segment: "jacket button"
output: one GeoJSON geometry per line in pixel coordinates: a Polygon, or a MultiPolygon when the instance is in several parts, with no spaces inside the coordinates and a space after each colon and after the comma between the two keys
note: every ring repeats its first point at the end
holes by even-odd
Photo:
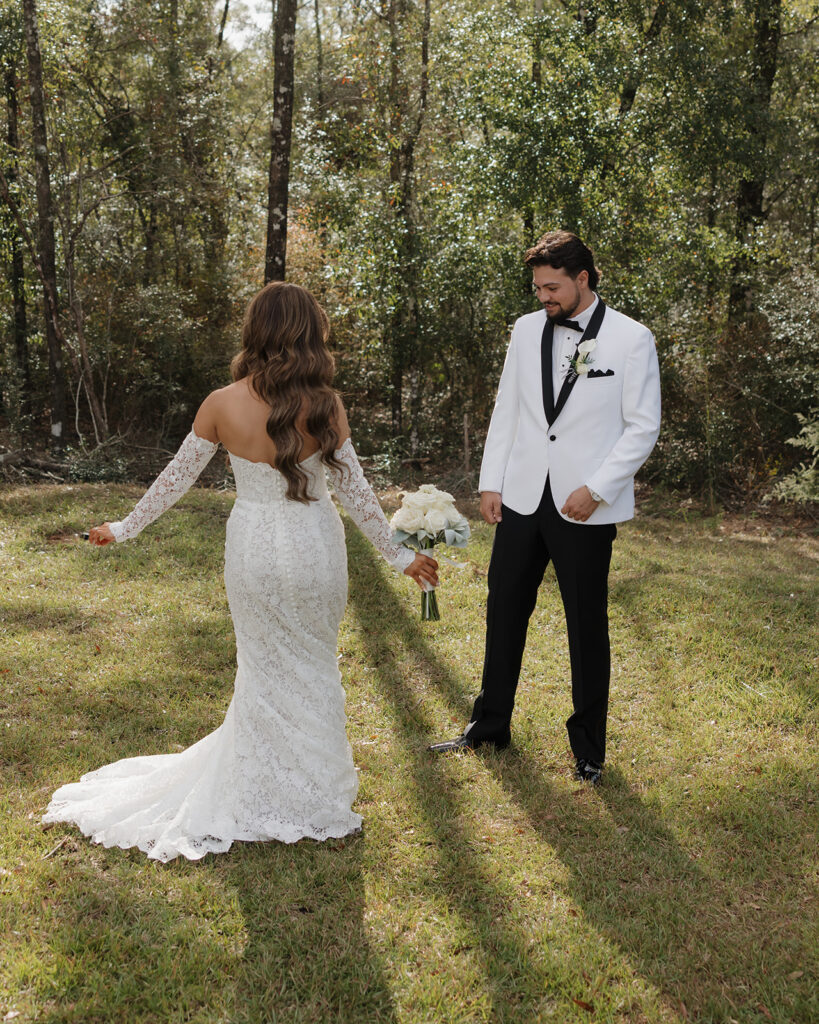
{"type": "Polygon", "coordinates": [[[549,436],[549,440],[551,441],[555,441],[556,439],[556,435],[552,434],[549,436]]]}

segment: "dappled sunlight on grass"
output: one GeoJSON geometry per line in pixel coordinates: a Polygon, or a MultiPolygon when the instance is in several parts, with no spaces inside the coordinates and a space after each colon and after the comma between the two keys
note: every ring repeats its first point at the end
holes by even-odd
{"type": "MultiPolygon", "coordinates": [[[[743,1006],[744,1019],[808,1020],[815,993],[801,980],[800,965],[812,956],[807,892],[815,826],[815,758],[807,731],[815,716],[811,700],[787,683],[807,676],[811,647],[789,646],[781,631],[758,642],[759,623],[748,619],[771,611],[770,600],[789,601],[793,582],[787,552],[777,551],[775,566],[744,566],[724,556],[716,560],[692,539],[688,550],[659,551],[646,574],[644,547],[624,528],[613,575],[613,631],[619,678],[615,683],[612,713],[614,744],[606,785],[597,793],[580,792],[568,779],[564,734],[556,732],[554,705],[566,706],[568,683],[562,620],[548,576],[532,625],[516,715],[525,723],[511,752],[449,759],[480,764],[482,776],[470,781],[504,822],[523,821],[570,872],[567,879],[550,867],[534,872],[535,850],[493,825],[479,849],[497,862],[494,880],[483,893],[460,870],[450,878],[452,906],[474,910],[484,897],[503,906],[496,884],[523,868],[549,890],[556,907],[567,900],[594,930],[593,950],[607,950],[606,996],[611,1014],[619,1013],[612,972],[636,972],[647,985],[638,1002],[646,1019],[661,1019],[666,1011],[720,1020],[743,1006]],[[733,685],[743,663],[730,653],[736,643],[746,646],[749,663],[774,658],[785,670],[769,683],[772,705],[760,716],[759,696],[733,685]],[[619,566],[628,565],[640,585],[623,587],[619,566]],[[715,653],[703,686],[701,657],[711,646],[715,653]],[[679,648],[658,664],[657,646],[671,642],[679,648]],[[500,781],[505,796],[491,795],[485,773],[500,781]],[[689,593],[678,593],[669,577],[679,575],[689,593]],[[691,637],[678,634],[684,608],[691,637]],[[679,709],[665,687],[672,675],[679,709]],[[697,637],[696,657],[690,657],[690,641],[697,637]],[[765,578],[764,598],[756,584],[765,578]],[[739,599],[749,585],[752,597],[739,599]]],[[[471,801],[462,784],[453,787],[443,768],[434,794],[422,744],[461,728],[478,685],[479,651],[473,656],[470,676],[446,669],[448,641],[415,621],[405,602],[388,604],[363,587],[352,594],[367,649],[361,661],[373,663],[395,706],[403,709],[405,741],[414,764],[413,789],[424,796],[433,818],[445,806],[444,821],[471,801]],[[423,709],[440,707],[437,725],[423,709]]],[[[556,970],[540,950],[526,975],[541,973],[542,988],[564,981],[563,1002],[568,1007],[589,976],[589,936],[575,942],[577,971],[556,970]]],[[[800,638],[812,595],[807,591],[784,629],[800,638]]],[[[469,609],[458,608],[458,627],[481,633],[472,596],[469,609]]],[[[534,1002],[513,1015],[506,1006],[507,1019],[538,1019],[534,1002]]],[[[508,939],[499,967],[515,959],[515,939],[508,939]]],[[[485,827],[478,808],[470,819],[470,838],[485,827]]],[[[435,834],[438,842],[462,846],[463,836],[435,834]]],[[[542,942],[550,935],[554,917],[547,914],[542,942]]],[[[471,930],[483,935],[479,915],[471,930]]]]}
{"type": "Polygon", "coordinates": [[[507,752],[434,758],[425,746],[461,730],[480,682],[486,578],[492,531],[477,523],[464,571],[442,566],[441,623],[420,623],[418,588],[390,571],[354,529],[349,529],[350,605],[339,638],[349,729],[361,783],[357,807],[365,818],[364,835],[325,844],[236,844],[228,855],[160,866],[134,851],[104,850],[63,825],[43,829],[38,820],[55,786],[120,756],[181,749],[219,725],[230,698],[235,670],[233,637],[221,576],[228,493],[195,491],[136,542],[96,552],[70,534],[125,509],[135,489],[101,486],[20,488],[0,494],[2,581],[0,760],[3,766],[0,892],[8,938],[0,980],[0,1010],[43,1021],[351,1022],[510,1022],[806,1022],[819,1019],[812,909],[816,878],[815,540],[804,536],[734,537],[716,522],[650,518],[621,527],[613,559],[610,612],[614,655],[609,760],[605,784],[595,792],[572,782],[564,722],[570,711],[565,623],[550,569],[533,617],[513,728],[515,745],[507,752]]]}

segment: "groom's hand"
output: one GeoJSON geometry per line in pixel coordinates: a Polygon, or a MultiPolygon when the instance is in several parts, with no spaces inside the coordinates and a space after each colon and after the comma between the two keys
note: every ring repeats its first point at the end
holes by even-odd
{"type": "Polygon", "coordinates": [[[501,507],[502,507],[501,494],[497,492],[485,491],[481,493],[480,510],[482,516],[486,523],[492,525],[501,522],[502,518],[501,507]]]}
{"type": "Polygon", "coordinates": [[[599,503],[593,499],[587,486],[583,485],[570,494],[561,511],[565,516],[580,522],[585,522],[597,508],[599,503]]]}

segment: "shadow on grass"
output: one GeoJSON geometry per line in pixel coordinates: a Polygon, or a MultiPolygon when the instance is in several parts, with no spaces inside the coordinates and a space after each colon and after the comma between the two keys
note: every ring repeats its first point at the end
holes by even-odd
{"type": "MultiPolygon", "coordinates": [[[[703,1020],[729,1020],[739,1012],[742,1022],[810,1020],[814,1006],[808,983],[788,984],[787,974],[813,958],[810,948],[801,948],[796,929],[773,935],[802,911],[804,863],[786,863],[790,851],[799,848],[803,836],[799,823],[784,824],[785,834],[776,837],[782,871],[775,906],[748,912],[759,882],[754,865],[726,848],[724,878],[701,868],[698,855],[682,849],[671,827],[631,788],[624,776],[613,769],[598,794],[586,793],[578,801],[566,781],[553,782],[523,750],[486,755],[486,764],[544,842],[556,852],[571,874],[567,889],[597,933],[622,952],[627,961],[677,1012],[703,1020]]],[[[390,703],[400,742],[408,751],[417,798],[439,843],[442,874],[452,907],[468,922],[484,956],[492,1000],[508,1020],[527,1022],[537,1018],[534,995],[510,1008],[503,979],[510,970],[518,978],[528,976],[541,991],[548,988],[551,971],[532,964],[522,932],[510,923],[506,890],[479,854],[469,849],[472,836],[452,823],[459,815],[458,792],[449,777],[445,759],[436,759],[424,749],[430,739],[440,738],[435,723],[430,723],[389,650],[384,622],[403,647],[402,660],[410,659],[438,690],[460,720],[471,703],[459,679],[442,664],[428,635],[388,588],[371,588],[377,556],[351,532],[351,595],[370,665],[375,665],[383,698],[390,703]]],[[[733,827],[764,836],[776,793],[761,786],[741,795],[742,810],[733,827]]],[[[709,838],[709,863],[719,863],[722,831],[716,828],[709,838]]],[[[796,784],[806,790],[811,780],[799,777],[796,784]]]]}
{"type": "MultiPolygon", "coordinates": [[[[59,892],[59,901],[44,896],[45,960],[50,966],[38,984],[38,1020],[82,1024],[142,1024],[146,1021],[228,1020],[233,1024],[315,1024],[329,1020],[341,1024],[390,1024],[396,1018],[380,955],[370,947],[365,919],[364,862],[368,853],[365,835],[326,843],[235,843],[228,855],[209,856],[195,865],[179,859],[164,867],[148,862],[143,853],[90,846],[71,825],[52,828],[49,843],[65,835],[68,839],[44,868],[39,893],[59,892]]],[[[169,653],[140,696],[123,680],[110,691],[86,691],[79,702],[69,693],[58,696],[54,721],[80,732],[86,770],[122,757],[178,749],[178,740],[193,739],[219,725],[230,698],[230,686],[212,686],[214,700],[204,706],[197,704],[197,690],[183,680],[169,688],[179,697],[191,692],[189,720],[177,713],[164,719],[156,703],[166,676],[183,679],[192,658],[198,662],[209,649],[206,635],[190,636],[184,610],[172,610],[163,618],[161,644],[169,653]]],[[[16,773],[57,743],[41,728],[11,757],[16,773]]],[[[55,739],[66,743],[65,731],[55,739]]]]}
{"type": "Polygon", "coordinates": [[[370,950],[364,918],[364,837],[320,844],[305,839],[295,845],[235,843],[228,855],[210,856],[194,864],[179,860],[164,866],[148,863],[141,852],[89,848],[85,840],[69,841],[48,865],[41,890],[61,893],[58,901],[44,897],[42,915],[46,952],[37,956],[49,966],[37,984],[37,1021],[94,1024],[230,1020],[231,1024],[262,1024],[337,1021],[341,1024],[389,1024],[396,1019],[379,957],[370,950]]]}
{"type": "Polygon", "coordinates": [[[92,613],[80,605],[64,605],[44,604],[41,599],[36,602],[19,602],[18,597],[8,601],[0,601],[0,620],[6,630],[10,631],[19,628],[34,632],[47,632],[53,630],[62,633],[72,633],[81,632],[94,617],[92,613]]]}
{"type": "MultiPolygon", "coordinates": [[[[40,935],[31,935],[31,919],[22,900],[17,943],[30,941],[43,968],[26,988],[36,1002],[36,1020],[93,1024],[228,1020],[233,1024],[340,1022],[344,1024],[390,1024],[396,1016],[379,953],[370,948],[364,919],[366,836],[322,844],[306,840],[293,845],[236,843],[228,855],[157,867],[140,852],[94,847],[69,825],[49,830],[47,846],[57,845],[51,859],[33,864],[40,935]]],[[[32,713],[1,735],[0,758],[21,783],[34,774],[47,784],[37,792],[40,812],[52,788],[110,760],[177,749],[219,725],[229,702],[235,668],[235,647],[225,628],[230,621],[226,604],[214,614],[206,620],[193,623],[188,604],[170,607],[152,627],[157,656],[153,663],[135,658],[146,677],[128,671],[129,652],[105,651],[111,671],[93,658],[70,683],[34,689],[32,713]],[[66,749],[72,746],[72,761],[83,765],[66,774],[66,749]]],[[[183,548],[202,548],[203,558],[180,556],[178,537],[125,551],[81,552],[104,588],[113,565],[137,592],[142,576],[166,571],[182,566],[185,576],[221,570],[222,525],[217,540],[210,536],[211,523],[195,519],[183,548]]],[[[75,632],[87,622],[77,601],[40,609],[10,606],[7,622],[17,630],[75,632]]],[[[97,627],[103,614],[95,610],[91,619],[97,627]]]]}
{"type": "Polygon", "coordinates": [[[7,700],[5,729],[0,732],[0,764],[13,773],[38,774],[55,787],[112,760],[144,754],[158,754],[183,749],[220,725],[229,704],[236,670],[235,646],[227,605],[215,608],[212,601],[170,607],[150,626],[154,660],[148,659],[135,640],[120,648],[106,645],[102,633],[114,619],[114,609],[85,608],[80,597],[75,608],[66,603],[44,606],[0,604],[0,614],[11,635],[39,634],[41,639],[55,637],[85,651],[70,662],[71,670],[55,678],[55,668],[62,665],[60,647],[49,656],[50,647],[3,663],[13,665],[22,704],[7,700]],[[98,638],[105,648],[94,655],[94,640],[98,638]],[[82,636],[86,631],[95,633],[90,641],[82,636]],[[190,613],[199,611],[199,619],[194,621],[190,613]]]}
{"type": "Polygon", "coordinates": [[[235,1009],[230,1021],[253,1023],[271,1021],[338,1021],[342,1024],[388,1024],[396,1019],[391,995],[379,954],[370,947],[365,916],[364,868],[366,857],[366,835],[322,844],[304,840],[291,847],[275,844],[240,845],[230,857],[223,858],[212,868],[234,890],[246,924],[248,940],[235,976],[235,1009]]]}
{"type": "MultiPolygon", "coordinates": [[[[68,847],[49,862],[61,898],[51,905],[48,882],[42,888],[49,949],[58,965],[45,982],[42,1020],[79,1022],[216,1019],[238,1022],[288,1021],[390,1022],[397,1019],[381,954],[370,946],[364,914],[367,837],[336,844],[237,844],[229,856],[151,870],[141,854],[98,850],[89,858],[83,841],[74,857],[68,847]]],[[[682,998],[696,1020],[768,1020],[758,1007],[765,1004],[779,1021],[811,1020],[807,997],[795,1004],[780,981],[813,954],[775,933],[775,924],[803,913],[795,863],[787,858],[798,827],[785,813],[771,816],[779,794],[764,784],[732,797],[733,826],[771,833],[782,856],[783,878],[775,914],[767,914],[755,890],[759,880],[752,863],[735,859],[721,878],[708,873],[675,839],[673,828],[613,769],[599,795],[575,801],[567,784],[549,779],[526,751],[512,751],[484,761],[540,837],[558,855],[569,871],[567,889],[588,923],[674,1006],[682,998]]],[[[413,784],[438,846],[434,881],[470,931],[470,941],[480,952],[497,1019],[528,1024],[554,1011],[554,978],[561,976],[561,948],[531,949],[513,889],[495,874],[490,857],[476,849],[447,760],[433,760],[423,745],[439,733],[408,686],[383,626],[388,621],[404,648],[461,720],[472,704],[459,679],[442,664],[429,634],[386,587],[372,588],[377,558],[356,534],[351,534],[351,598],[368,656],[396,724],[396,742],[409,754],[413,784]]],[[[105,713],[113,731],[126,730],[134,753],[160,752],[157,716],[135,717],[134,707],[100,695],[78,713],[89,729],[105,713]]],[[[164,620],[168,671],[181,673],[187,661],[204,657],[213,644],[206,634],[191,636],[183,609],[164,620]]],[[[734,855],[719,828],[707,840],[710,862],[724,849],[727,862],[734,855]]],[[[641,644],[651,645],[649,619],[641,644]]]]}

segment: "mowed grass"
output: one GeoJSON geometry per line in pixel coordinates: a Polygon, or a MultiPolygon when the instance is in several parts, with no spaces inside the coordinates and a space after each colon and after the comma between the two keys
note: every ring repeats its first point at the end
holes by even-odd
{"type": "Polygon", "coordinates": [[[228,855],[158,866],[138,852],[96,847],[69,827],[38,823],[53,789],[104,763],[126,756],[182,749],[219,725],[230,698],[234,672],[233,635],[221,578],[224,528],[233,496],[197,489],[133,543],[96,551],[70,534],[126,512],[139,492],[131,487],[87,486],[8,488],[1,492],[0,760],[2,769],[0,1018],[57,1022],[436,1022],[788,1022],[819,1021],[817,982],[817,540],[793,531],[668,515],[644,516],[620,528],[610,577],[613,679],[606,781],[597,791],[572,782],[564,723],[569,711],[569,670],[561,605],[550,569],[532,622],[510,751],[434,759],[425,744],[460,732],[480,680],[490,529],[476,524],[466,570],[442,567],[441,623],[420,623],[418,589],[386,566],[350,526],[350,602],[340,637],[350,734],[361,782],[357,807],[366,820],[362,836],[330,843],[236,844],[228,855]]]}

